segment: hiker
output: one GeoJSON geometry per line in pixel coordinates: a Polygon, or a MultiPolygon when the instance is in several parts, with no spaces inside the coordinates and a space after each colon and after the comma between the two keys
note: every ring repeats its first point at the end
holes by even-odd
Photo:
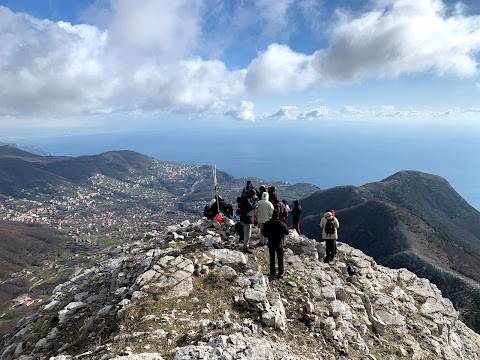
{"type": "Polygon", "coordinates": [[[243,224],[244,234],[244,244],[243,251],[247,253],[251,253],[250,246],[250,239],[254,222],[254,217],[256,205],[256,199],[255,201],[256,191],[252,188],[247,190],[246,195],[241,197],[240,220],[243,224]]]}
{"type": "Polygon", "coordinates": [[[284,270],[284,255],[285,235],[288,235],[288,230],[286,225],[278,219],[278,212],[274,209],[271,219],[264,224],[262,231],[263,236],[268,237],[268,244],[270,259],[270,271],[269,276],[272,277],[277,276],[279,278],[283,276],[284,270]],[[278,273],[276,276],[275,262],[275,253],[278,260],[278,273]]]}
{"type": "Polygon", "coordinates": [[[251,181],[252,180],[247,180],[246,183],[246,185],[244,189],[243,188],[242,196],[245,196],[246,195],[248,190],[253,189],[255,191],[255,195],[257,192],[251,181]]]}
{"type": "Polygon", "coordinates": [[[260,245],[266,245],[267,243],[266,239],[262,234],[262,229],[265,223],[271,219],[274,209],[273,205],[269,200],[269,196],[266,191],[262,193],[262,197],[260,201],[259,200],[255,212],[257,218],[258,226],[260,230],[260,245]]]}
{"type": "Polygon", "coordinates": [[[320,222],[320,226],[322,229],[322,239],[325,240],[326,246],[326,255],[323,261],[327,263],[333,260],[336,254],[336,241],[338,237],[339,220],[333,215],[331,210],[327,209],[324,214],[320,222]]]}
{"type": "Polygon", "coordinates": [[[288,216],[290,209],[286,200],[284,198],[279,204],[280,208],[279,219],[286,224],[288,216]]]}
{"type": "Polygon", "coordinates": [[[266,192],[267,192],[267,187],[264,185],[260,185],[260,186],[257,192],[257,197],[260,199],[262,199],[262,194],[266,192]]]}
{"type": "Polygon", "coordinates": [[[301,206],[299,205],[299,201],[297,200],[295,200],[293,201],[294,207],[290,212],[291,216],[292,214],[293,222],[293,227],[297,232],[300,236],[301,235],[300,228],[300,218],[302,210],[301,206]]]}
{"type": "Polygon", "coordinates": [[[242,197],[238,196],[236,199],[236,208],[235,215],[233,219],[235,223],[235,228],[236,232],[239,236],[239,241],[242,242],[244,241],[244,231],[242,222],[240,221],[242,197]]]}
{"type": "Polygon", "coordinates": [[[279,206],[280,201],[278,197],[275,192],[275,187],[273,186],[271,186],[268,188],[269,200],[273,205],[275,210],[279,213],[280,213],[280,204],[279,206]]]}

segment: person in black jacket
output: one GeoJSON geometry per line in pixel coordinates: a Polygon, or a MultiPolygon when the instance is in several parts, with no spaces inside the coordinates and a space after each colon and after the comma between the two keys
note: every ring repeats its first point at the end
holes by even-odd
{"type": "Polygon", "coordinates": [[[290,212],[293,218],[293,226],[299,235],[301,235],[300,228],[300,218],[302,210],[301,206],[299,204],[298,200],[295,200],[293,201],[294,207],[290,212]]]}
{"type": "Polygon", "coordinates": [[[254,222],[254,215],[257,204],[255,199],[256,193],[255,189],[250,189],[246,191],[246,196],[242,196],[240,207],[240,221],[242,222],[244,229],[244,246],[243,250],[247,253],[251,253],[250,246],[250,239],[254,222]]]}
{"type": "Polygon", "coordinates": [[[284,248],[285,242],[284,238],[288,233],[287,226],[283,222],[279,220],[278,215],[279,217],[278,211],[274,210],[271,220],[267,221],[264,225],[262,231],[262,235],[268,238],[268,244],[270,259],[270,272],[269,276],[273,277],[276,273],[275,264],[275,254],[277,255],[278,261],[278,277],[282,277],[284,272],[284,248]]]}

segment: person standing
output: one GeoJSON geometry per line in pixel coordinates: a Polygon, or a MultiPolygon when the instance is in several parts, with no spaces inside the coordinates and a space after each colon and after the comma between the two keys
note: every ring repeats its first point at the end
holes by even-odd
{"type": "Polygon", "coordinates": [[[287,222],[288,215],[290,211],[290,209],[288,205],[288,202],[284,199],[279,203],[280,207],[279,219],[286,224],[287,222]]]}
{"type": "Polygon", "coordinates": [[[279,214],[280,212],[280,200],[276,194],[274,186],[271,186],[268,188],[269,200],[272,204],[274,206],[274,210],[276,210],[279,214]]]}
{"type": "Polygon", "coordinates": [[[302,210],[302,208],[299,204],[299,200],[295,200],[293,201],[294,207],[290,212],[291,216],[292,214],[293,222],[293,226],[299,235],[301,235],[300,226],[300,218],[302,210]]]}
{"type": "Polygon", "coordinates": [[[282,277],[284,272],[284,255],[285,235],[288,235],[288,231],[287,227],[283,222],[278,219],[278,212],[274,209],[271,219],[264,224],[262,231],[263,236],[268,237],[268,244],[270,260],[270,271],[269,276],[271,277],[275,276],[282,277]],[[276,275],[275,260],[275,255],[277,256],[278,262],[278,275],[276,275]]]}
{"type": "Polygon", "coordinates": [[[250,246],[250,241],[254,219],[256,204],[255,195],[256,197],[256,191],[253,189],[248,189],[246,192],[246,196],[242,196],[241,203],[241,210],[240,221],[242,222],[244,231],[244,244],[243,251],[247,253],[251,253],[250,246]]]}
{"type": "Polygon", "coordinates": [[[251,181],[252,180],[248,180],[247,179],[246,184],[242,192],[242,195],[246,195],[248,191],[248,190],[252,189],[256,191],[254,192],[257,193],[257,192],[251,181]]]}
{"type": "Polygon", "coordinates": [[[327,263],[333,260],[336,254],[336,240],[338,240],[338,234],[339,222],[337,218],[333,215],[331,210],[327,209],[324,214],[320,222],[320,226],[322,229],[322,239],[325,240],[326,246],[326,255],[323,261],[327,263]]]}
{"type": "Polygon", "coordinates": [[[262,229],[265,223],[271,219],[274,209],[273,205],[269,200],[269,196],[267,192],[262,192],[262,197],[260,201],[258,201],[257,207],[255,211],[258,224],[260,231],[260,244],[263,245],[267,244],[266,238],[262,234],[262,229]]]}

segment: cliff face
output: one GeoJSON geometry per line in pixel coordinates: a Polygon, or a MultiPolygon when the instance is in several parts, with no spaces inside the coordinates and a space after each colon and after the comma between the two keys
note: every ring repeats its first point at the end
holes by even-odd
{"type": "MultiPolygon", "coordinates": [[[[242,247],[230,228],[216,229],[207,219],[168,227],[165,231],[147,234],[144,240],[119,247],[117,256],[95,267],[89,268],[55,289],[49,301],[34,315],[21,321],[13,333],[1,339],[2,359],[206,359],[480,359],[480,337],[459,320],[458,314],[449,300],[444,298],[435,285],[405,269],[393,270],[377,264],[372,258],[346,244],[339,244],[336,260],[328,264],[323,263],[324,245],[294,233],[288,236],[285,254],[286,274],[282,279],[268,279],[268,250],[264,247],[255,247],[252,254],[247,256],[238,250],[242,247]],[[356,267],[356,275],[347,274],[347,263],[356,267]]],[[[253,235],[254,244],[259,239],[256,229],[253,235]]]]}

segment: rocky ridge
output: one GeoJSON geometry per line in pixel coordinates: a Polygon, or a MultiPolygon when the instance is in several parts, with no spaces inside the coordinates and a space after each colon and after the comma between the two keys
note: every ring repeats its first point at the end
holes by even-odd
{"type": "MultiPolygon", "coordinates": [[[[443,297],[435,285],[405,269],[390,269],[377,264],[372,258],[344,243],[339,243],[336,261],[329,264],[323,263],[324,245],[292,232],[286,240],[286,275],[281,279],[269,279],[265,275],[268,271],[268,252],[265,247],[256,246],[252,254],[247,256],[239,251],[242,246],[229,228],[215,228],[211,222],[203,219],[193,223],[186,221],[161,231],[147,234],[143,240],[119,247],[117,256],[95,267],[87,269],[55,289],[51,298],[36,314],[21,321],[14,332],[2,339],[0,359],[51,359],[55,360],[84,359],[394,359],[480,359],[480,337],[459,320],[459,315],[449,300],[443,297]],[[354,264],[356,275],[347,275],[347,264],[354,264]]],[[[258,238],[258,229],[253,234],[254,244],[258,238]]]]}

